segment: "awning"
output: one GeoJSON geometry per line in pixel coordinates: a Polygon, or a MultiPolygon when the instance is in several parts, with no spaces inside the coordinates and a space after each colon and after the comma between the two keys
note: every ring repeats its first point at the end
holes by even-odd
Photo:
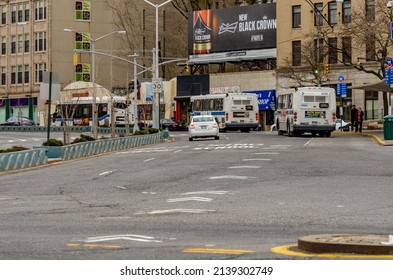
{"type": "MultiPolygon", "coordinates": [[[[358,89],[370,91],[377,91],[388,92],[389,90],[389,85],[385,83],[385,81],[384,80],[380,80],[380,81],[372,83],[366,83],[362,85],[350,86],[347,88],[352,89],[358,89]]],[[[393,90],[393,87],[392,88],[393,90]]]]}

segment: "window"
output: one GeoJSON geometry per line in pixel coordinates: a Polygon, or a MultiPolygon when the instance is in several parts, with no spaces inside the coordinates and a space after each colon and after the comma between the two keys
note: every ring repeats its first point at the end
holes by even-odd
{"type": "Polygon", "coordinates": [[[35,3],[35,20],[42,20],[46,19],[46,0],[36,0],[35,3]]]}
{"type": "Polygon", "coordinates": [[[369,38],[366,43],[366,61],[375,61],[375,53],[376,55],[375,46],[375,39],[373,38],[369,38]]]}
{"type": "Polygon", "coordinates": [[[337,24],[337,3],[335,2],[330,2],[328,6],[329,10],[329,25],[332,25],[337,24]]]}
{"type": "Polygon", "coordinates": [[[145,9],[143,9],[142,14],[142,30],[146,30],[146,14],[145,9]]]}
{"type": "Polygon", "coordinates": [[[14,34],[11,38],[11,54],[15,54],[16,52],[16,37],[14,34]]]}
{"type": "Polygon", "coordinates": [[[324,59],[324,42],[323,38],[318,38],[320,39],[315,39],[314,41],[315,57],[315,61],[318,63],[323,63],[324,59]]]}
{"type": "Polygon", "coordinates": [[[4,24],[2,25],[6,24],[7,12],[7,6],[3,6],[1,7],[2,13],[1,24],[4,24]]]}
{"type": "Polygon", "coordinates": [[[162,21],[163,19],[163,31],[166,31],[166,13],[167,12],[163,11],[163,16],[162,21]]]}
{"type": "Polygon", "coordinates": [[[323,10],[323,3],[318,3],[314,4],[314,25],[317,26],[322,26],[323,24],[323,18],[322,14],[323,10]]]}
{"type": "Polygon", "coordinates": [[[18,53],[23,53],[24,48],[23,47],[23,36],[24,35],[20,34],[18,36],[18,53]]]}
{"type": "Polygon", "coordinates": [[[24,52],[28,53],[29,51],[29,44],[30,38],[29,34],[24,34],[24,52]]]}
{"type": "Polygon", "coordinates": [[[351,38],[349,37],[343,37],[342,40],[343,58],[343,63],[351,63],[352,59],[352,55],[351,38]]]}
{"type": "Polygon", "coordinates": [[[46,71],[46,64],[44,63],[40,63],[42,64],[35,64],[35,83],[41,83],[43,80],[43,72],[46,71]]]}
{"type": "Polygon", "coordinates": [[[35,52],[47,51],[46,50],[46,32],[36,32],[35,35],[35,52]]]}
{"type": "Polygon", "coordinates": [[[25,14],[24,21],[26,22],[30,21],[30,6],[29,2],[25,2],[24,5],[25,14]]]}
{"type": "Polygon", "coordinates": [[[24,8],[23,7],[23,3],[20,3],[18,6],[18,22],[23,22],[24,17],[23,16],[23,12],[24,8]]]}
{"type": "Polygon", "coordinates": [[[301,41],[293,41],[292,44],[292,66],[301,66],[301,41]]]}
{"type": "Polygon", "coordinates": [[[145,55],[146,45],[146,39],[145,35],[142,39],[142,56],[145,57],[146,53],[145,55]]]}
{"type": "Polygon", "coordinates": [[[11,84],[16,84],[16,66],[12,66],[11,69],[11,84]]]}
{"type": "Polygon", "coordinates": [[[366,0],[366,16],[368,20],[373,21],[375,20],[375,0],[366,0]]]}
{"type": "Polygon", "coordinates": [[[301,6],[293,6],[292,9],[292,27],[295,28],[300,28],[301,24],[301,6]]]}
{"type": "Polygon", "coordinates": [[[18,71],[17,76],[17,80],[18,84],[22,84],[23,82],[23,78],[22,65],[18,65],[17,67],[18,71]]]}
{"type": "Polygon", "coordinates": [[[343,4],[343,23],[350,23],[351,21],[351,1],[349,0],[344,0],[343,4]]]}
{"type": "Polygon", "coordinates": [[[16,4],[15,4],[11,6],[11,23],[16,23],[16,12],[17,8],[16,4]]]}
{"type": "Polygon", "coordinates": [[[329,64],[337,64],[338,59],[337,58],[337,38],[329,38],[328,41],[329,46],[328,47],[328,60],[329,64]]]}
{"type": "Polygon", "coordinates": [[[2,36],[1,41],[2,39],[1,53],[2,55],[6,55],[6,46],[7,48],[6,40],[6,36],[2,36]]]}
{"type": "Polygon", "coordinates": [[[2,86],[6,85],[7,75],[7,69],[4,65],[2,68],[1,66],[1,85],[4,85],[2,86]]]}
{"type": "Polygon", "coordinates": [[[25,65],[24,68],[24,83],[27,84],[29,83],[29,73],[30,73],[29,69],[29,65],[25,65]]]}

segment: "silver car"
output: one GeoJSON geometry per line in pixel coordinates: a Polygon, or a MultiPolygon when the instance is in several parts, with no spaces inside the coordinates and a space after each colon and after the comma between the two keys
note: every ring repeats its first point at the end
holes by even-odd
{"type": "Polygon", "coordinates": [[[219,128],[217,123],[214,117],[210,115],[199,115],[201,116],[196,116],[192,117],[191,121],[188,127],[188,132],[189,140],[191,141],[195,138],[202,138],[213,137],[216,139],[214,140],[219,140],[219,128]]]}

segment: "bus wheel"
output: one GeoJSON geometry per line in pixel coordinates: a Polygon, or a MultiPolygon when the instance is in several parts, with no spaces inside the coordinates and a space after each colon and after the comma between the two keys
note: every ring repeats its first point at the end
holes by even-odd
{"type": "Polygon", "coordinates": [[[327,137],[331,137],[331,132],[326,132],[325,136],[327,137]]]}
{"type": "Polygon", "coordinates": [[[280,131],[279,121],[277,118],[276,123],[276,129],[278,133],[278,135],[283,135],[283,131],[281,129],[280,131]]]}

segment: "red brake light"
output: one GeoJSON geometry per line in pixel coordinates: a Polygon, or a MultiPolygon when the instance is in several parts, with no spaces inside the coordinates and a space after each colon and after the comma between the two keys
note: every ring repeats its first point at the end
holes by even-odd
{"type": "Polygon", "coordinates": [[[229,117],[228,113],[226,113],[226,121],[228,121],[229,117]]]}
{"type": "Polygon", "coordinates": [[[296,123],[297,119],[297,112],[294,112],[294,120],[296,123]]]}

